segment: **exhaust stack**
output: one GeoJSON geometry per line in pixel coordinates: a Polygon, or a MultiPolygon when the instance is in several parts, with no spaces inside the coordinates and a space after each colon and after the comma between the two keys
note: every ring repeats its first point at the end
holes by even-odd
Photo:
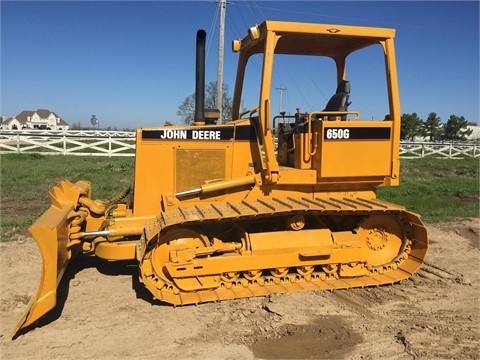
{"type": "Polygon", "coordinates": [[[204,102],[205,90],[205,54],[206,34],[205,30],[198,30],[196,40],[196,72],[195,95],[195,106],[194,125],[205,125],[205,119],[204,110],[205,106],[204,102]]]}

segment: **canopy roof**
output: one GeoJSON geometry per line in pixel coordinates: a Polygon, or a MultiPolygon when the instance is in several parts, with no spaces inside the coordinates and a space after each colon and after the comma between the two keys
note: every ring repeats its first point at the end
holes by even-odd
{"type": "Polygon", "coordinates": [[[267,32],[274,32],[279,38],[275,48],[275,53],[282,54],[310,55],[335,57],[338,55],[345,55],[368,46],[379,43],[389,38],[394,38],[396,30],[388,28],[381,28],[324,24],[275,21],[266,21],[257,26],[259,35],[258,39],[253,40],[251,36],[246,36],[242,41],[242,49],[251,55],[257,53],[262,53],[264,48],[267,32]]]}

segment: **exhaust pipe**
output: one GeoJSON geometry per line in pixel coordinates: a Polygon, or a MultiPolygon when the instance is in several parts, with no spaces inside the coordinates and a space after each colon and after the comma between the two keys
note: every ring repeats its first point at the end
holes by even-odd
{"type": "Polygon", "coordinates": [[[195,95],[195,110],[194,125],[205,125],[205,119],[204,110],[205,106],[204,102],[205,90],[205,54],[206,34],[205,30],[198,30],[196,40],[196,72],[195,95]]]}

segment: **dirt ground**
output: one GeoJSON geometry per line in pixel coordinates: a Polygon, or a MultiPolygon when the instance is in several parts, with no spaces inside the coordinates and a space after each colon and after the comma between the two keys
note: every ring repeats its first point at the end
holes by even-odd
{"type": "Polygon", "coordinates": [[[458,222],[428,226],[431,246],[424,267],[409,280],[390,286],[329,292],[294,293],[175,308],[152,300],[149,294],[137,280],[137,268],[133,265],[108,264],[94,259],[73,262],[59,286],[59,305],[40,325],[12,341],[11,332],[24,311],[31,295],[36,291],[41,262],[34,240],[27,238],[1,244],[0,342],[2,359],[101,359],[136,358],[151,359],[433,359],[480,359],[480,325],[479,218],[458,222]]]}

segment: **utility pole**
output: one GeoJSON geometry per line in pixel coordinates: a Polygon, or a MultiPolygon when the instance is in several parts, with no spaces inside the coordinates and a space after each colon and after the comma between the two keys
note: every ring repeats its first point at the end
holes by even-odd
{"type": "Polygon", "coordinates": [[[227,0],[217,0],[220,7],[220,20],[219,35],[218,58],[217,83],[217,107],[220,113],[219,123],[221,124],[223,120],[222,117],[222,106],[223,84],[223,69],[224,47],[224,38],[225,16],[226,6],[227,0]]]}
{"type": "Polygon", "coordinates": [[[282,109],[283,95],[283,91],[288,89],[286,87],[282,87],[282,86],[278,88],[275,88],[275,89],[280,91],[280,93],[279,98],[280,96],[279,103],[279,114],[281,113],[282,109]]]}

